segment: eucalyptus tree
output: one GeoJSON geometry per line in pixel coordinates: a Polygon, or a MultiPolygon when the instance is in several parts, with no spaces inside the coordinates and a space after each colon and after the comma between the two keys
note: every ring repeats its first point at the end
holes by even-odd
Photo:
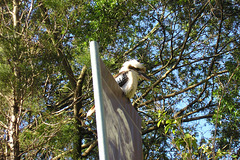
{"type": "Polygon", "coordinates": [[[94,118],[89,120],[84,119],[86,111],[93,105],[93,96],[88,45],[90,40],[95,40],[99,42],[101,57],[106,65],[113,74],[117,73],[121,65],[125,60],[134,58],[144,63],[147,68],[148,75],[152,77],[152,82],[141,82],[137,93],[131,102],[142,118],[142,134],[144,155],[145,159],[174,159],[178,158],[189,159],[202,159],[208,157],[214,159],[225,157],[239,158],[239,60],[239,16],[240,9],[237,1],[225,1],[213,0],[193,1],[181,0],[169,1],[165,0],[157,1],[153,0],[131,1],[112,1],[42,0],[33,1],[27,0],[16,0],[0,2],[1,9],[0,38],[0,97],[1,101],[0,120],[0,155],[2,159],[35,159],[39,158],[46,159],[70,158],[77,159],[93,159],[98,157],[96,127],[94,118]],[[201,133],[200,129],[206,123],[212,132],[210,138],[201,133]]]}

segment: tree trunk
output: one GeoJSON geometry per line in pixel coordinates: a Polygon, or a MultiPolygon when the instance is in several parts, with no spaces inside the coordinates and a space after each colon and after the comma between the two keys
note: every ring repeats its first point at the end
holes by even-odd
{"type": "Polygon", "coordinates": [[[8,145],[9,151],[8,149],[9,154],[8,159],[11,160],[20,160],[19,147],[19,142],[18,138],[19,134],[19,115],[19,107],[17,103],[16,103],[12,106],[10,106],[9,117],[8,137],[8,145]]]}
{"type": "MultiPolygon", "coordinates": [[[[13,66],[12,70],[14,75],[13,90],[13,98],[11,99],[8,117],[8,133],[7,137],[8,139],[7,143],[8,148],[7,152],[7,159],[12,160],[20,160],[20,156],[19,151],[20,151],[19,146],[19,118],[21,114],[21,107],[20,107],[22,103],[21,85],[21,78],[19,66],[18,62],[18,55],[20,54],[19,43],[18,43],[14,46],[13,50],[16,60],[15,58],[16,62],[12,61],[12,66],[13,66]]],[[[12,15],[12,19],[14,30],[14,38],[19,41],[19,36],[18,34],[20,25],[19,24],[19,7],[20,1],[18,0],[14,0],[12,1],[13,5],[13,8],[11,13],[12,15]]]]}
{"type": "Polygon", "coordinates": [[[78,79],[75,90],[74,95],[74,103],[77,103],[74,106],[74,116],[76,121],[75,126],[76,124],[77,134],[76,139],[74,145],[74,151],[73,149],[74,155],[74,159],[81,159],[82,157],[82,148],[81,148],[83,136],[81,135],[84,135],[84,128],[82,126],[82,122],[80,118],[82,114],[80,110],[81,110],[82,106],[81,100],[80,98],[82,95],[82,87],[85,76],[86,71],[87,67],[85,66],[84,66],[78,79]]]}

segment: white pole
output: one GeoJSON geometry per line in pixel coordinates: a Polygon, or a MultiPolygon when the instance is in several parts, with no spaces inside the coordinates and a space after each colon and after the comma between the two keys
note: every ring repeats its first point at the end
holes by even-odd
{"type": "Polygon", "coordinates": [[[96,112],[97,133],[98,137],[98,142],[99,156],[100,160],[109,160],[108,151],[107,136],[106,132],[106,128],[104,112],[102,97],[102,89],[100,64],[99,63],[99,58],[98,53],[99,55],[98,45],[96,41],[91,41],[90,44],[91,63],[92,69],[93,82],[94,94],[94,100],[96,112]]]}

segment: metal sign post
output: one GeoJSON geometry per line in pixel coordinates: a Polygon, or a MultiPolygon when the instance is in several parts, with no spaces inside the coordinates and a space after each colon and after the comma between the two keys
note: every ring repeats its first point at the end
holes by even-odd
{"type": "Polygon", "coordinates": [[[93,79],[94,95],[95,100],[96,118],[98,139],[99,159],[102,160],[142,160],[143,158],[141,133],[141,118],[131,104],[130,100],[126,98],[118,84],[116,82],[112,75],[102,61],[98,56],[98,46],[96,42],[92,41],[90,44],[91,59],[93,79]]]}
{"type": "Polygon", "coordinates": [[[93,41],[91,41],[90,44],[91,64],[92,68],[93,84],[94,90],[94,94],[96,113],[97,132],[98,138],[98,142],[99,156],[100,160],[109,160],[108,148],[107,137],[105,120],[103,104],[102,93],[102,86],[101,75],[101,71],[99,63],[99,58],[98,54],[99,54],[98,46],[97,42],[93,41]]]}

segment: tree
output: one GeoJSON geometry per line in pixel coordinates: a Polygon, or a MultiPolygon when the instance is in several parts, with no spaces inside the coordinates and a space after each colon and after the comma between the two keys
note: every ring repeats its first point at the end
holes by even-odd
{"type": "Polygon", "coordinates": [[[56,0],[40,0],[36,1],[22,0],[0,1],[1,10],[0,37],[0,97],[1,101],[0,118],[0,155],[2,159],[35,159],[39,158],[48,159],[68,158],[81,159],[95,159],[98,155],[95,120],[84,120],[85,114],[93,104],[89,51],[89,40],[95,40],[99,42],[102,59],[113,74],[117,73],[122,63],[127,59],[136,58],[147,66],[148,74],[153,78],[152,82],[141,82],[137,93],[132,102],[142,118],[143,122],[142,131],[144,155],[145,159],[196,159],[228,157],[239,158],[239,84],[239,15],[240,9],[237,1],[189,1],[183,0],[169,1],[165,0],[157,1],[94,1],[56,0]],[[198,129],[205,123],[211,127],[212,133],[210,138],[204,137],[198,129]]]}

